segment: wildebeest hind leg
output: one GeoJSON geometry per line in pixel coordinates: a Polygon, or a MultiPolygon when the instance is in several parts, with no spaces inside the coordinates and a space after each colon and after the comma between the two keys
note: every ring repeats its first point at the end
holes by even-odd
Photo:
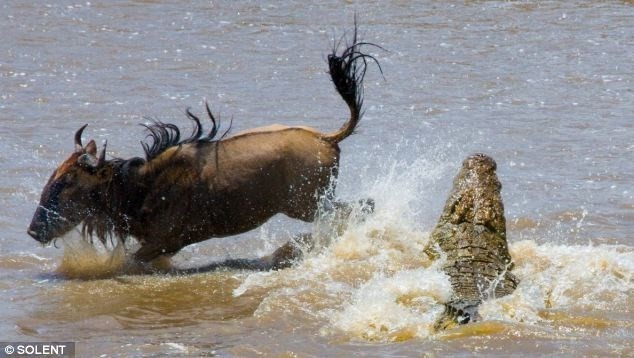
{"type": "Polygon", "coordinates": [[[229,259],[220,262],[216,262],[200,267],[182,269],[174,268],[169,272],[172,274],[191,274],[195,273],[208,272],[225,269],[254,270],[264,271],[269,270],[280,270],[291,266],[296,262],[303,258],[304,253],[313,249],[314,245],[313,239],[311,233],[304,233],[296,236],[269,255],[260,258],[246,259],[229,259]]]}
{"type": "Polygon", "coordinates": [[[147,244],[136,251],[133,257],[135,261],[143,263],[148,263],[161,256],[171,256],[177,253],[181,248],[180,246],[176,246],[170,247],[147,244]]]}

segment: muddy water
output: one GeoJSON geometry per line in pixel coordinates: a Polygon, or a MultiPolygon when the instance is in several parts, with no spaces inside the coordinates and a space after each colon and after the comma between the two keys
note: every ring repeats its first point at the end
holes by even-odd
{"type": "MultiPolygon", "coordinates": [[[[30,3],[10,0],[0,4],[0,164],[3,175],[0,187],[0,339],[5,340],[76,340],[80,356],[156,355],[285,356],[375,355],[379,356],[492,354],[633,355],[634,321],[634,139],[633,100],[634,7],[631,2],[389,2],[293,2],[283,3],[140,1],[30,3]],[[122,267],[122,254],[84,246],[75,232],[57,243],[60,249],[39,247],[25,232],[46,178],[72,148],[72,133],[87,122],[86,134],[99,142],[108,139],[110,156],[141,155],[142,123],[147,116],[187,126],[183,111],[188,107],[201,114],[205,98],[226,122],[233,117],[235,131],[269,123],[309,124],[325,131],[339,127],[348,114],[326,76],[324,57],[334,38],[350,28],[356,11],[364,38],[390,51],[371,50],[382,63],[385,80],[372,68],[367,77],[365,117],[358,134],[344,141],[338,195],[345,200],[371,196],[376,200],[376,214],[364,222],[352,222],[343,236],[325,237],[318,249],[295,267],[277,272],[254,273],[230,271],[183,276],[109,275],[122,267]],[[511,252],[521,284],[513,295],[487,302],[481,309],[484,322],[436,335],[430,330],[450,292],[446,276],[420,254],[463,157],[479,150],[497,159],[508,221],[511,252]],[[59,272],[69,277],[103,276],[92,280],[60,278],[59,272]]],[[[184,249],[170,264],[187,268],[227,258],[266,255],[298,231],[324,232],[323,226],[299,224],[278,216],[262,228],[235,238],[219,239],[184,249]]]]}

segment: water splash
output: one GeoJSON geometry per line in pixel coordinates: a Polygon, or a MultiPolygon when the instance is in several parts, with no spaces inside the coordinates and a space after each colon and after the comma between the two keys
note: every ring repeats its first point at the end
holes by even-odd
{"type": "MultiPolygon", "coordinates": [[[[448,277],[440,270],[441,261],[432,262],[423,252],[428,240],[428,234],[419,224],[420,211],[419,198],[434,190],[436,181],[445,175],[447,164],[426,160],[418,160],[413,163],[393,162],[387,170],[387,174],[365,188],[360,196],[374,198],[376,205],[374,214],[362,220],[353,215],[342,235],[318,241],[324,243],[292,268],[275,272],[248,273],[239,287],[234,290],[234,297],[249,294],[262,294],[264,298],[256,311],[256,316],[262,320],[273,320],[282,315],[291,315],[299,321],[312,321],[323,335],[346,336],[355,339],[378,341],[398,341],[431,334],[435,322],[444,309],[443,303],[451,296],[451,287],[448,277]]],[[[323,235],[323,223],[318,221],[314,226],[313,235],[323,235]]]]}
{"type": "Polygon", "coordinates": [[[522,281],[513,294],[500,298],[489,298],[479,309],[484,322],[438,334],[432,329],[452,294],[448,278],[441,270],[442,260],[431,262],[423,252],[428,240],[428,229],[419,223],[437,216],[441,209],[419,204],[423,197],[437,196],[439,178],[448,177],[447,165],[429,160],[419,160],[412,163],[394,163],[374,184],[362,189],[361,197],[372,197],[376,203],[375,213],[364,221],[351,221],[344,232],[291,268],[275,272],[245,274],[241,284],[233,292],[234,296],[253,294],[263,297],[254,315],[263,322],[278,321],[284,316],[288,322],[310,322],[322,335],[339,339],[381,342],[400,341],[415,338],[487,335],[528,324],[543,328],[564,322],[599,326],[606,323],[593,317],[578,317],[578,311],[624,311],[631,321],[634,284],[634,249],[623,246],[587,246],[539,244],[531,240],[510,243],[509,248],[515,264],[513,271],[522,281]],[[560,315],[561,309],[569,314],[560,315]]]}
{"type": "Polygon", "coordinates": [[[342,310],[335,312],[330,321],[332,328],[344,332],[353,337],[371,341],[400,341],[417,337],[424,337],[434,334],[434,325],[444,311],[443,303],[450,299],[452,292],[448,277],[439,270],[439,265],[435,264],[430,267],[417,269],[400,271],[390,276],[379,273],[363,284],[353,293],[349,303],[345,304],[342,310]]]}
{"type": "Polygon", "coordinates": [[[134,251],[120,242],[114,243],[113,247],[90,243],[88,240],[73,235],[69,235],[62,238],[64,249],[61,261],[56,270],[56,275],[62,278],[69,279],[88,279],[109,278],[121,275],[145,274],[151,272],[163,272],[167,271],[172,267],[169,258],[160,258],[152,262],[151,265],[142,265],[134,261],[130,253],[134,251]]]}
{"type": "Polygon", "coordinates": [[[542,313],[547,310],[586,311],[603,311],[628,312],[631,316],[632,294],[634,290],[634,249],[626,246],[608,245],[588,246],[571,245],[537,244],[533,241],[525,240],[510,245],[510,252],[516,264],[514,272],[522,280],[513,295],[485,302],[479,310],[484,319],[492,319],[535,324],[545,321],[549,315],[542,313]]]}

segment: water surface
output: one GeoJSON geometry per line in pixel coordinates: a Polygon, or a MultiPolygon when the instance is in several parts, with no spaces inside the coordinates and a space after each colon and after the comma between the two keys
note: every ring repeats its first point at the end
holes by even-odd
{"type": "MultiPolygon", "coordinates": [[[[631,2],[372,2],[225,2],[137,1],[32,3],[10,0],[0,4],[0,162],[4,177],[0,185],[0,337],[4,340],[76,340],[79,356],[157,355],[175,354],[235,356],[274,355],[324,356],[373,355],[377,356],[497,354],[633,355],[634,221],[634,95],[633,91],[634,9],[631,2]],[[292,269],[259,273],[230,271],[183,276],[129,275],[95,280],[61,279],[51,275],[59,270],[105,270],[112,264],[107,253],[83,247],[74,233],[58,243],[63,249],[43,248],[25,234],[46,178],[73,148],[73,132],[87,122],[86,139],[108,140],[109,156],[141,156],[142,124],[149,117],[188,126],[184,109],[202,114],[205,99],[227,124],[232,117],[235,131],[265,124],[310,125],[327,132],[339,127],[347,117],[347,109],[330,84],[324,60],[336,37],[351,29],[356,12],[363,38],[389,50],[368,49],[381,62],[385,79],[372,67],[366,79],[365,116],[357,134],[343,141],[338,197],[349,200],[371,196],[376,200],[376,215],[361,223],[352,223],[343,236],[331,238],[292,269]],[[480,311],[485,321],[439,335],[431,330],[450,292],[446,276],[421,253],[463,158],[474,152],[484,152],[496,159],[504,196],[511,252],[521,284],[513,295],[487,302],[480,311]]],[[[279,217],[254,232],[188,247],[173,259],[173,265],[195,266],[227,258],[255,257],[267,254],[298,232],[320,229],[279,217]]]]}

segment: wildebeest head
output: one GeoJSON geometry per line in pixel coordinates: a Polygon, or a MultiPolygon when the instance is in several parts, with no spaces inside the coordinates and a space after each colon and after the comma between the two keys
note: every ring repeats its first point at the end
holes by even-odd
{"type": "Polygon", "coordinates": [[[52,240],[65,234],[76,226],[94,211],[95,199],[98,193],[112,177],[112,168],[105,160],[106,145],[97,157],[97,147],[93,139],[84,147],[81,140],[82,131],[86,128],[86,124],[75,133],[75,150],[53,173],[44,188],[37,208],[28,229],[28,234],[41,243],[48,243],[52,240]]]}

